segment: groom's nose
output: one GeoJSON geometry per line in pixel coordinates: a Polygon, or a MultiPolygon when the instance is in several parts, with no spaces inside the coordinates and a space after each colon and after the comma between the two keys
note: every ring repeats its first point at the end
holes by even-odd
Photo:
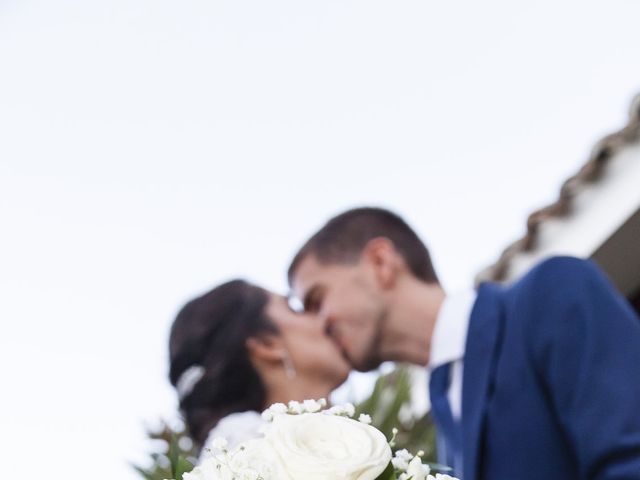
{"type": "Polygon", "coordinates": [[[325,333],[326,333],[326,329],[328,324],[328,319],[327,315],[320,311],[321,312],[317,312],[316,317],[316,319],[321,330],[325,333]]]}
{"type": "Polygon", "coordinates": [[[334,330],[332,325],[327,323],[324,328],[324,333],[328,336],[333,338],[334,330]]]}

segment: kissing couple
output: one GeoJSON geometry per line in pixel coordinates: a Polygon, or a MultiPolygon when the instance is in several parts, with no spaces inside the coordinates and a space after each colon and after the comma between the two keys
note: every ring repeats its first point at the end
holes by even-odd
{"type": "Polygon", "coordinates": [[[304,306],[302,313],[291,309],[287,298],[241,280],[232,280],[188,302],[177,315],[170,332],[170,379],[175,388],[191,435],[200,446],[207,447],[214,437],[223,436],[233,445],[257,436],[262,423],[260,413],[272,403],[328,397],[347,377],[351,369],[370,371],[385,361],[406,362],[423,367],[429,378],[431,413],[438,431],[438,456],[461,480],[538,480],[543,477],[570,480],[640,480],[640,319],[593,262],[569,257],[549,257],[510,286],[482,283],[477,289],[454,293],[444,292],[424,243],[399,215],[381,208],[356,208],[332,218],[298,250],[287,270],[291,292],[304,306]]]}

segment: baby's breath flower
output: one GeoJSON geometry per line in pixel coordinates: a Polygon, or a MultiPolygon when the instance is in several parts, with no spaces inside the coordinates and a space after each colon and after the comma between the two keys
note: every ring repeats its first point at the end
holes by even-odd
{"type": "Polygon", "coordinates": [[[304,400],[303,404],[304,410],[308,413],[314,413],[319,411],[322,407],[320,403],[318,401],[314,400],[304,400]]]}
{"type": "MultiPolygon", "coordinates": [[[[398,480],[436,480],[435,477],[429,475],[431,469],[426,465],[422,464],[421,456],[425,455],[423,451],[419,451],[415,456],[405,449],[402,449],[395,452],[394,457],[391,461],[394,468],[400,475],[398,476],[398,480]]],[[[437,479],[440,480],[446,480],[444,479],[437,479]]]]}
{"type": "Polygon", "coordinates": [[[223,450],[228,446],[228,442],[225,438],[221,437],[217,437],[213,439],[212,444],[213,447],[219,450],[223,450]]]}
{"type": "Polygon", "coordinates": [[[391,461],[394,468],[395,469],[401,471],[406,471],[408,467],[408,462],[405,460],[401,458],[394,457],[391,461]]]}
{"type": "Polygon", "coordinates": [[[304,410],[303,406],[300,402],[296,401],[290,401],[288,404],[288,412],[292,414],[300,414],[304,412],[304,410]]]}
{"type": "Polygon", "coordinates": [[[395,457],[400,458],[408,462],[409,461],[415,457],[406,449],[400,449],[402,450],[397,450],[395,453],[395,457]]]}
{"type": "Polygon", "coordinates": [[[407,470],[409,463],[414,456],[405,449],[402,449],[395,452],[394,457],[392,460],[392,465],[396,470],[405,471],[407,470]]]}
{"type": "Polygon", "coordinates": [[[283,403],[275,403],[269,407],[269,411],[270,409],[274,414],[278,413],[279,414],[283,414],[287,412],[287,406],[283,403]]]}
{"type": "Polygon", "coordinates": [[[350,403],[346,403],[344,406],[344,410],[346,415],[349,417],[353,417],[353,416],[355,413],[355,407],[354,405],[350,403]]]}
{"type": "Polygon", "coordinates": [[[362,413],[361,413],[358,418],[359,421],[368,425],[371,424],[372,420],[370,416],[370,415],[362,413]]]}
{"type": "Polygon", "coordinates": [[[328,409],[323,412],[330,415],[343,415],[345,414],[345,410],[343,406],[339,405],[335,405],[328,409]]]}
{"type": "Polygon", "coordinates": [[[430,472],[429,466],[422,464],[420,457],[415,456],[409,463],[407,470],[407,474],[414,480],[428,480],[428,476],[430,472]]]}
{"type": "Polygon", "coordinates": [[[267,422],[272,422],[275,415],[280,414],[286,414],[288,411],[288,406],[282,403],[274,403],[266,410],[262,412],[262,418],[267,422]]]}
{"type": "Polygon", "coordinates": [[[334,415],[352,417],[355,413],[355,409],[354,405],[350,403],[347,403],[343,405],[336,405],[324,411],[323,413],[334,415]]]}

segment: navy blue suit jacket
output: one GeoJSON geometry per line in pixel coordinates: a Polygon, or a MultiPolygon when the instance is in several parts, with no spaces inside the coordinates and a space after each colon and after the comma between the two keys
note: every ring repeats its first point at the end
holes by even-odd
{"type": "Polygon", "coordinates": [[[464,360],[462,413],[464,471],[456,473],[464,480],[640,480],[640,321],[630,306],[592,262],[559,256],[541,263],[513,286],[506,288],[491,284],[481,284],[471,316],[464,360]]]}

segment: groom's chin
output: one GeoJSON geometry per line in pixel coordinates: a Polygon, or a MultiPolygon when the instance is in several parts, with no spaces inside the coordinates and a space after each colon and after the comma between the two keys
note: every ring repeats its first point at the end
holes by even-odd
{"type": "Polygon", "coordinates": [[[346,355],[345,356],[351,365],[354,370],[361,372],[368,372],[377,369],[381,365],[382,361],[376,357],[372,356],[367,356],[360,359],[353,359],[346,355]]]}

